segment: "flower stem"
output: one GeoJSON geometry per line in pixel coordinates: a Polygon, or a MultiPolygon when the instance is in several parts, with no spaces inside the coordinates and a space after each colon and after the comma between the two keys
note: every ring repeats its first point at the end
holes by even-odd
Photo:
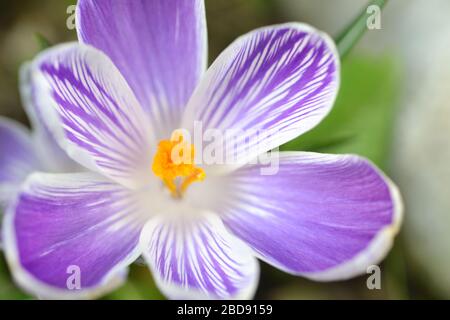
{"type": "Polygon", "coordinates": [[[363,35],[367,29],[367,21],[369,14],[366,9],[370,6],[375,5],[381,9],[384,7],[388,0],[372,0],[352,22],[345,28],[343,32],[336,37],[335,41],[337,45],[338,51],[342,61],[346,56],[356,44],[363,35]]]}

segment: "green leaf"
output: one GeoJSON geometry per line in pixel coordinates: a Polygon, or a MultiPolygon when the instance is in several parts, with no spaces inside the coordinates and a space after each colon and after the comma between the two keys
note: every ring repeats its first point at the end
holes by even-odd
{"type": "Polygon", "coordinates": [[[50,47],[51,47],[51,43],[45,36],[40,33],[36,33],[35,35],[36,39],[37,42],[39,47],[39,51],[45,50],[46,49],[50,47]]]}
{"type": "Polygon", "coordinates": [[[356,44],[363,35],[367,30],[367,21],[368,17],[367,8],[372,5],[376,5],[382,9],[388,1],[386,0],[372,0],[362,11],[344,30],[335,40],[341,60],[343,60],[350,51],[356,44]]]}
{"type": "Polygon", "coordinates": [[[150,272],[148,267],[141,265],[133,264],[130,268],[129,276],[125,284],[121,287],[112,293],[106,296],[104,299],[111,300],[161,300],[165,297],[160,293],[153,280],[150,272]]]}
{"type": "Polygon", "coordinates": [[[354,56],[352,59],[344,62],[342,68],[341,88],[336,102],[329,116],[313,130],[282,146],[280,150],[296,150],[332,153],[353,153],[367,157],[381,167],[385,165],[386,155],[388,151],[399,88],[400,78],[400,73],[394,60],[388,57],[374,57],[354,56]]]}
{"type": "Polygon", "coordinates": [[[0,259],[0,300],[10,300],[29,299],[29,297],[16,286],[12,279],[5,261],[2,256],[0,259]]]}

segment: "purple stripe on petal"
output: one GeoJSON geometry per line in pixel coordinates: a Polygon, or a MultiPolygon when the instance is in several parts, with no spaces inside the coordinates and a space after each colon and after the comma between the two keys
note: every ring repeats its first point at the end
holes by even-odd
{"type": "Polygon", "coordinates": [[[339,86],[339,59],[333,42],[328,36],[315,30],[309,26],[293,23],[258,29],[238,39],[220,55],[208,71],[189,103],[183,122],[183,127],[192,128],[194,121],[202,121],[204,129],[235,130],[256,133],[249,135],[241,134],[236,137],[235,144],[230,143],[224,146],[227,154],[244,161],[287,142],[314,127],[328,114],[334,102],[339,86]],[[265,139],[264,134],[256,135],[263,132],[271,136],[265,139]]]}
{"type": "Polygon", "coordinates": [[[98,50],[84,45],[68,44],[44,52],[34,62],[32,79],[37,102],[41,105],[49,105],[46,115],[53,124],[59,124],[63,132],[57,132],[57,136],[61,136],[62,143],[71,157],[83,165],[93,170],[98,171],[123,184],[132,187],[146,183],[151,174],[151,146],[155,145],[149,123],[144,112],[120,73],[106,56],[98,50]]]}
{"type": "Polygon", "coordinates": [[[89,173],[79,174],[34,174],[27,181],[19,197],[16,205],[5,223],[5,245],[9,262],[13,267],[13,272],[20,285],[32,293],[47,298],[88,296],[102,287],[109,285],[109,281],[115,277],[122,275],[127,266],[139,256],[139,238],[144,222],[132,194],[121,186],[110,182],[97,174],[89,173]],[[75,279],[68,279],[73,273],[78,270],[80,288],[69,292],[70,284],[76,285],[75,279]]]}
{"type": "Polygon", "coordinates": [[[255,291],[259,273],[258,263],[247,246],[228,232],[218,217],[210,212],[209,216],[194,218],[190,220],[182,218],[174,220],[162,218],[150,222],[144,230],[142,240],[144,248],[144,255],[152,270],[159,287],[166,296],[173,299],[184,299],[251,298],[255,291]]]}
{"type": "Polygon", "coordinates": [[[160,139],[170,137],[172,129],[178,128],[182,112],[206,67],[207,59],[207,42],[204,0],[139,0],[127,1],[105,0],[101,1],[81,0],[78,3],[77,20],[78,32],[80,40],[101,50],[107,54],[122,73],[140,102],[147,112],[154,128],[158,129],[160,139]]]}
{"type": "Polygon", "coordinates": [[[15,196],[21,184],[30,173],[41,168],[41,163],[38,158],[37,153],[28,130],[20,124],[7,119],[0,117],[0,207],[6,206],[15,196]]]}
{"type": "Polygon", "coordinates": [[[77,172],[82,171],[79,165],[69,158],[65,151],[59,146],[52,130],[51,131],[52,124],[50,120],[46,115],[46,111],[44,110],[47,106],[40,105],[35,93],[36,88],[33,85],[29,64],[25,64],[21,66],[20,73],[20,91],[23,105],[32,124],[32,134],[35,144],[39,146],[38,151],[40,159],[41,157],[46,172],[62,173],[65,172],[77,172]]]}
{"type": "Polygon", "coordinates": [[[262,259],[286,271],[322,280],[332,280],[346,278],[365,272],[368,266],[379,262],[389,250],[400,223],[400,200],[395,187],[370,162],[355,156],[341,156],[294,152],[292,153],[280,153],[280,165],[278,174],[267,176],[261,175],[261,166],[255,165],[244,167],[233,173],[229,182],[231,186],[229,194],[221,209],[225,224],[236,235],[252,247],[262,259]]]}

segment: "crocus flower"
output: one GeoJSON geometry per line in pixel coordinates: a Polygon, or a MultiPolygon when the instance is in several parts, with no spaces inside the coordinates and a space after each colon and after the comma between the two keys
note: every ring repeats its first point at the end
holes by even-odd
{"type": "Polygon", "coordinates": [[[140,256],[145,259],[161,291],[169,298],[249,298],[254,295],[259,276],[258,258],[289,273],[321,281],[344,279],[363,273],[369,265],[379,262],[390,248],[401,221],[401,203],[396,187],[369,161],[353,155],[331,155],[300,152],[272,153],[279,158],[279,171],[273,175],[261,175],[262,164],[251,160],[308,131],[320,122],[332,108],[339,86],[339,60],[334,43],[327,36],[306,25],[293,23],[261,28],[242,36],[227,48],[206,71],[206,24],[203,0],[148,0],[144,1],[80,0],[77,11],[77,27],[80,43],[64,44],[42,53],[32,64],[33,89],[49,124],[61,145],[70,157],[91,171],[77,174],[33,174],[24,184],[15,206],[8,212],[4,227],[7,257],[17,282],[28,291],[45,298],[92,298],[114,288],[125,279],[128,266],[140,256]],[[240,148],[244,136],[235,141],[238,147],[229,149],[227,143],[218,144],[218,153],[231,153],[240,165],[205,165],[192,161],[199,145],[189,143],[183,134],[173,137],[173,132],[193,132],[197,120],[205,130],[270,131],[271,135],[254,135],[246,148],[240,148]],[[188,161],[178,163],[171,158],[175,147],[185,142],[188,161]],[[67,285],[77,269],[79,286],[67,285]]]}
{"type": "Polygon", "coordinates": [[[21,66],[20,79],[20,91],[23,105],[33,127],[32,131],[21,124],[4,117],[0,117],[0,212],[5,210],[6,207],[13,202],[18,191],[28,175],[35,171],[42,171],[56,173],[75,171],[80,168],[76,163],[69,158],[63,150],[59,147],[49,129],[40,117],[41,113],[31,91],[29,71],[28,65],[21,66]]]}

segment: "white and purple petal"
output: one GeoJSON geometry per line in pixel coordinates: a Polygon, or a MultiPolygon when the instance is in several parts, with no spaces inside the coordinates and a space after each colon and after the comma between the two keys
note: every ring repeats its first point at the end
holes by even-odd
{"type": "Polygon", "coordinates": [[[140,255],[139,238],[144,223],[141,214],[128,190],[94,173],[66,174],[45,174],[35,173],[29,177],[18,197],[16,205],[9,210],[3,226],[6,256],[14,277],[20,286],[29,292],[43,298],[55,299],[68,298],[92,298],[100,295],[122,283],[127,272],[127,266],[140,255]],[[78,283],[70,275],[79,276],[79,287],[70,286],[78,283]]]}
{"type": "Polygon", "coordinates": [[[326,35],[306,25],[295,23],[291,23],[258,29],[239,38],[221,54],[209,69],[190,101],[183,119],[183,128],[192,129],[195,121],[201,121],[204,130],[213,129],[221,131],[226,140],[222,146],[225,154],[238,163],[244,163],[262,153],[277,147],[309,130],[319,123],[330,111],[338,91],[340,76],[340,63],[334,42],[326,35]],[[227,130],[232,134],[226,137],[227,130]],[[234,141],[226,141],[233,137],[234,141]]]}
{"type": "Polygon", "coordinates": [[[401,223],[402,206],[399,194],[395,186],[373,165],[360,157],[343,155],[329,155],[310,153],[293,152],[280,154],[279,172],[274,175],[261,175],[261,165],[249,165],[241,168],[230,176],[228,199],[222,205],[221,213],[225,224],[232,232],[253,248],[260,258],[285,271],[320,281],[345,279],[364,273],[368,266],[379,263],[389,250],[401,223]]]}
{"type": "Polygon", "coordinates": [[[29,130],[20,124],[2,117],[0,117],[0,208],[4,208],[13,200],[21,185],[29,174],[34,171],[42,169],[42,164],[37,155],[37,152],[32,140],[29,130]]]}
{"type": "Polygon", "coordinates": [[[172,299],[248,299],[254,296],[259,277],[259,265],[250,248],[227,231],[219,217],[211,213],[191,219],[178,218],[174,219],[165,217],[161,218],[156,218],[148,223],[142,234],[143,255],[150,266],[159,287],[166,296],[172,299]]]}
{"type": "Polygon", "coordinates": [[[139,0],[127,1],[105,0],[101,1],[79,0],[77,10],[77,27],[80,41],[91,45],[105,52],[120,70],[151,119],[153,127],[159,132],[159,139],[167,139],[180,124],[181,114],[205,70],[207,63],[207,36],[204,0],[139,0]]]}
{"type": "Polygon", "coordinates": [[[20,69],[20,83],[19,87],[21,96],[22,103],[32,125],[32,130],[31,134],[34,144],[38,146],[37,151],[46,172],[77,172],[82,170],[79,165],[70,158],[58,144],[50,127],[52,124],[46,116],[45,106],[39,105],[34,90],[36,89],[33,85],[31,77],[30,63],[24,63],[20,69]]]}
{"type": "Polygon", "coordinates": [[[32,64],[32,84],[34,88],[36,103],[41,106],[46,106],[44,115],[62,146],[72,158],[91,170],[99,172],[124,185],[131,187],[136,187],[146,183],[151,172],[152,151],[150,147],[155,144],[150,125],[144,111],[120,73],[108,57],[95,48],[77,44],[64,44],[42,52],[32,64]]]}

